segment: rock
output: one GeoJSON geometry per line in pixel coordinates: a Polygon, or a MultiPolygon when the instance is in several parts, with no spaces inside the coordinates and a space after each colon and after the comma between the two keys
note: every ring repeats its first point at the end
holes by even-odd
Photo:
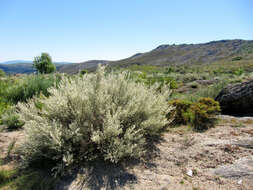
{"type": "Polygon", "coordinates": [[[212,174],[213,173],[216,175],[221,176],[227,178],[231,178],[240,179],[244,177],[246,177],[252,179],[253,179],[253,157],[251,156],[252,157],[247,157],[237,160],[234,164],[226,165],[221,166],[213,170],[212,174]]]}
{"type": "Polygon", "coordinates": [[[215,99],[215,100],[219,102],[221,107],[222,111],[223,114],[234,115],[241,115],[239,116],[247,115],[252,116],[253,114],[253,80],[235,85],[231,85],[223,89],[218,95],[215,99]]]}
{"type": "Polygon", "coordinates": [[[193,171],[192,170],[188,170],[186,174],[191,177],[193,176],[193,171]]]}
{"type": "Polygon", "coordinates": [[[252,138],[250,139],[246,139],[238,140],[231,144],[241,147],[251,149],[253,149],[253,139],[252,138]]]}

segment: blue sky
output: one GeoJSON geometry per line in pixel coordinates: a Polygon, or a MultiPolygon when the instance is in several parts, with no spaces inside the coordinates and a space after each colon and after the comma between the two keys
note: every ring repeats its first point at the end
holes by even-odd
{"type": "Polygon", "coordinates": [[[148,51],[161,44],[197,43],[225,39],[248,39],[253,40],[253,0],[0,0],[0,62],[3,61],[19,59],[31,60],[42,52],[48,52],[52,57],[54,61],[64,61],[79,62],[94,59],[100,59],[115,60],[128,57],[138,52],[143,52],[148,51]]]}

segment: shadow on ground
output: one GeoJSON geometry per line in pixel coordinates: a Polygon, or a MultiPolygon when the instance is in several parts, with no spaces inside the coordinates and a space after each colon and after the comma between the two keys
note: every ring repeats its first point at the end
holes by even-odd
{"type": "Polygon", "coordinates": [[[138,181],[137,177],[128,170],[137,165],[141,165],[145,168],[152,168],[157,166],[151,162],[152,158],[158,155],[160,151],[156,148],[155,144],[159,142],[162,139],[148,139],[150,140],[147,146],[147,151],[144,158],[141,160],[126,160],[119,164],[114,164],[102,161],[98,161],[90,163],[90,164],[77,172],[68,177],[64,177],[59,184],[54,190],[84,190],[82,189],[99,190],[103,189],[110,190],[114,190],[119,189],[125,186],[137,183],[138,181]]]}
{"type": "Polygon", "coordinates": [[[92,165],[86,167],[77,172],[73,175],[64,177],[60,182],[55,189],[56,190],[83,190],[81,189],[99,190],[103,189],[110,190],[115,190],[128,184],[134,183],[138,182],[136,176],[130,173],[121,165],[114,165],[109,163],[101,162],[97,162],[95,163],[90,164],[92,165]]]}

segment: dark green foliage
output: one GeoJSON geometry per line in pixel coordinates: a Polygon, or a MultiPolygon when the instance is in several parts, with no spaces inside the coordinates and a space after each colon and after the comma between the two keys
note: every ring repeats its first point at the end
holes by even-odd
{"type": "Polygon", "coordinates": [[[171,118],[174,114],[174,123],[177,124],[187,124],[189,120],[188,113],[190,108],[192,104],[192,102],[185,100],[180,100],[176,99],[178,100],[173,100],[169,102],[169,104],[174,106],[175,108],[174,112],[170,113],[168,118],[171,118]]]}
{"type": "Polygon", "coordinates": [[[202,131],[214,126],[216,119],[215,115],[219,114],[220,110],[220,108],[219,103],[211,98],[200,98],[199,101],[193,104],[192,105],[190,109],[191,109],[190,120],[192,125],[194,129],[198,131],[202,131]]]}
{"type": "Polygon", "coordinates": [[[232,58],[232,61],[238,61],[242,59],[242,57],[241,56],[237,56],[237,57],[232,58]]]}
{"type": "Polygon", "coordinates": [[[175,115],[174,124],[187,124],[187,123],[191,124],[194,130],[199,131],[205,130],[209,128],[214,126],[216,119],[216,115],[220,113],[220,108],[219,103],[214,100],[211,98],[200,98],[198,101],[193,103],[189,101],[183,100],[173,100],[168,103],[174,106],[175,106],[175,110],[174,115],[175,115]]]}
{"type": "Polygon", "coordinates": [[[81,70],[80,73],[82,75],[84,75],[88,73],[88,70],[84,69],[85,70],[81,70]]]}
{"type": "Polygon", "coordinates": [[[24,102],[33,97],[33,96],[37,96],[41,94],[41,93],[46,96],[48,97],[50,95],[48,91],[48,88],[55,86],[59,82],[60,78],[52,75],[45,76],[41,75],[30,75],[32,76],[27,76],[22,82],[12,87],[8,88],[5,96],[8,101],[12,103],[16,104],[19,102],[24,102]]]}
{"type": "Polygon", "coordinates": [[[33,66],[37,71],[38,73],[45,74],[51,73],[55,71],[56,69],[55,65],[54,65],[50,56],[48,53],[42,53],[41,56],[39,56],[35,57],[33,62],[33,66]]]}

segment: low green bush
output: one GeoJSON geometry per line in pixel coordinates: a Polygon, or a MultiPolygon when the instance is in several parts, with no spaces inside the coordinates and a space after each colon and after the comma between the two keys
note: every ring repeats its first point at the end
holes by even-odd
{"type": "Polygon", "coordinates": [[[232,57],[232,61],[237,61],[242,60],[242,57],[240,56],[238,56],[233,58],[232,57]]]}
{"type": "Polygon", "coordinates": [[[13,130],[20,129],[24,124],[24,122],[20,121],[19,117],[14,108],[10,108],[5,111],[5,112],[2,116],[2,122],[5,127],[9,130],[13,130]]]}
{"type": "Polygon", "coordinates": [[[49,88],[55,86],[59,83],[60,79],[60,77],[59,76],[49,75],[30,75],[32,76],[27,76],[23,81],[18,84],[7,89],[6,92],[5,98],[9,101],[14,104],[16,104],[19,102],[26,102],[26,101],[34,96],[37,96],[41,94],[41,93],[46,96],[49,96],[50,94],[48,91],[49,88]]]}
{"type": "MultiPolygon", "coordinates": [[[[169,102],[169,104],[174,106],[176,108],[174,114],[175,115],[174,124],[179,124],[177,125],[184,124],[190,124],[193,128],[194,130],[198,131],[202,131],[214,126],[215,123],[217,119],[216,120],[216,115],[220,113],[220,108],[219,103],[211,98],[201,98],[196,102],[192,102],[185,100],[174,100],[169,102]]],[[[167,115],[169,116],[174,113],[173,112],[169,114],[167,115]]]]}
{"type": "Polygon", "coordinates": [[[80,75],[84,75],[88,73],[88,70],[84,69],[80,71],[80,75]]]}
{"type": "Polygon", "coordinates": [[[194,129],[198,131],[202,131],[214,126],[216,120],[216,115],[219,114],[220,110],[220,108],[219,103],[211,98],[200,98],[199,101],[191,105],[191,109],[190,120],[192,125],[194,129]]]}
{"type": "Polygon", "coordinates": [[[187,124],[189,121],[189,115],[188,117],[189,110],[192,104],[192,102],[186,100],[182,100],[176,99],[177,100],[173,100],[169,101],[169,104],[175,107],[174,111],[168,114],[168,115],[170,119],[173,114],[174,116],[174,123],[179,125],[182,124],[187,124]]]}
{"type": "Polygon", "coordinates": [[[39,100],[42,107],[35,105],[36,98],[29,100],[28,103],[19,103],[20,115],[22,119],[25,123],[24,127],[26,136],[27,137],[19,149],[24,166],[39,167],[52,167],[56,173],[67,171],[72,168],[76,168],[89,161],[99,159],[116,163],[126,158],[140,158],[145,152],[147,138],[154,136],[159,136],[168,122],[166,115],[173,107],[167,104],[169,95],[169,91],[165,89],[161,89],[161,93],[157,91],[155,86],[148,87],[142,83],[138,83],[129,79],[127,73],[120,73],[116,75],[112,73],[105,74],[104,67],[99,67],[96,73],[87,74],[82,77],[70,78],[63,78],[58,89],[54,88],[49,89],[50,97],[39,100]]]}

